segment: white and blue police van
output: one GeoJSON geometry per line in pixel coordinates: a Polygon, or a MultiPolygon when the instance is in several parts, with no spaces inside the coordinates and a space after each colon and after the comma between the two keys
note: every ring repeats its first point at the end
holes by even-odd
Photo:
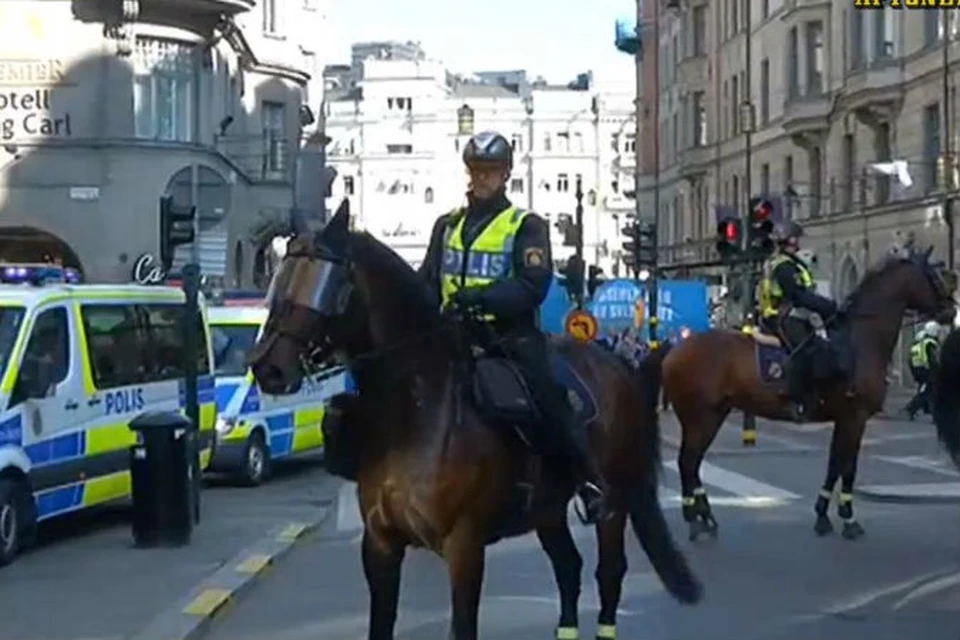
{"type": "Polygon", "coordinates": [[[323,450],[323,437],[321,426],[325,412],[325,402],[350,388],[349,378],[342,368],[318,372],[306,379],[298,393],[282,396],[266,395],[259,388],[247,364],[247,356],[258,338],[268,315],[261,296],[226,292],[220,306],[211,306],[209,312],[215,363],[216,397],[218,410],[217,431],[217,446],[208,470],[226,474],[249,486],[259,485],[269,478],[272,466],[283,459],[323,450]]]}
{"type": "MultiPolygon", "coordinates": [[[[185,410],[183,322],[184,292],[173,287],[76,284],[78,275],[55,265],[0,265],[0,565],[9,563],[31,539],[39,522],[131,496],[130,449],[137,436],[129,427],[130,420],[147,411],[181,411],[185,410]]],[[[201,304],[198,354],[201,466],[207,466],[214,442],[216,415],[212,353],[205,309],[201,304]]]]}

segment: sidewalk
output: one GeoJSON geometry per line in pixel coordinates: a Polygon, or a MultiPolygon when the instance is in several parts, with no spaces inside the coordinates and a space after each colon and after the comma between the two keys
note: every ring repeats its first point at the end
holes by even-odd
{"type": "Polygon", "coordinates": [[[71,518],[43,529],[41,546],[0,571],[0,600],[3,604],[0,640],[120,640],[127,639],[188,594],[200,583],[232,558],[287,523],[315,520],[331,500],[336,485],[315,460],[296,463],[264,487],[248,489],[212,486],[202,493],[201,522],[195,529],[190,546],[177,549],[134,549],[127,512],[122,508],[71,518]]]}

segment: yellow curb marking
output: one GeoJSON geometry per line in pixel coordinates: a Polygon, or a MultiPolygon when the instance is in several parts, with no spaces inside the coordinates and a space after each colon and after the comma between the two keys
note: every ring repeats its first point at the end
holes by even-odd
{"type": "Polygon", "coordinates": [[[235,570],[238,572],[248,574],[256,574],[263,570],[271,561],[271,556],[263,554],[256,554],[248,557],[236,566],[235,570]]]}
{"type": "Polygon", "coordinates": [[[291,523],[286,527],[277,535],[277,539],[281,541],[293,541],[300,537],[307,529],[307,525],[296,523],[291,523]]]}
{"type": "Polygon", "coordinates": [[[200,593],[194,600],[182,610],[185,614],[208,617],[215,612],[229,600],[231,594],[230,590],[218,588],[209,588],[200,593]]]}

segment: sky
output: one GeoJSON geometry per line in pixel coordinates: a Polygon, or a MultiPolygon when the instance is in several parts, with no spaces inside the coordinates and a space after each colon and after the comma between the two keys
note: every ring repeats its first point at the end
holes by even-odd
{"type": "Polygon", "coordinates": [[[348,63],[351,42],[374,40],[419,41],[429,57],[442,60],[453,71],[526,69],[531,79],[541,75],[551,82],[568,82],[581,72],[593,70],[600,84],[632,84],[632,58],[614,49],[614,20],[635,15],[635,4],[630,0],[475,0],[471,2],[457,2],[453,0],[333,0],[329,15],[331,63],[348,63]]]}

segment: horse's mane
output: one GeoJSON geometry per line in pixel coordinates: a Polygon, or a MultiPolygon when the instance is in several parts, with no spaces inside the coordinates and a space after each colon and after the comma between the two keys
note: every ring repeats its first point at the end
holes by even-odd
{"type": "MultiPolygon", "coordinates": [[[[417,312],[424,314],[420,320],[431,320],[439,318],[439,310],[437,301],[433,300],[431,293],[421,277],[408,263],[389,247],[367,232],[350,232],[349,237],[351,249],[358,261],[368,265],[380,273],[389,274],[392,280],[390,284],[394,287],[393,293],[407,305],[418,305],[417,312]]],[[[409,315],[411,309],[407,307],[403,310],[409,315]]]]}
{"type": "Polygon", "coordinates": [[[855,305],[859,304],[865,294],[874,288],[875,284],[879,282],[882,276],[888,275],[889,271],[904,262],[904,256],[894,253],[889,253],[867,270],[863,277],[856,287],[847,297],[843,306],[848,309],[852,309],[855,305]]]}

